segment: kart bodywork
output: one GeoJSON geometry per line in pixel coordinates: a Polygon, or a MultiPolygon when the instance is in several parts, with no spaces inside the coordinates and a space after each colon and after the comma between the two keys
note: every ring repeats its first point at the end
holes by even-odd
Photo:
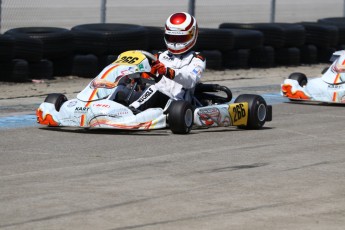
{"type": "Polygon", "coordinates": [[[281,94],[291,100],[296,101],[308,101],[312,102],[333,103],[345,103],[345,50],[334,52],[331,58],[332,63],[330,67],[324,70],[321,77],[319,77],[308,79],[305,74],[296,72],[291,74],[288,78],[284,80],[283,84],[281,86],[281,94]]]}
{"type": "Polygon", "coordinates": [[[62,126],[88,128],[101,128],[127,130],[146,130],[170,128],[173,133],[185,134],[190,132],[193,127],[198,127],[236,126],[251,129],[260,129],[266,121],[272,121],[272,107],[266,103],[260,95],[244,94],[236,98],[235,102],[231,103],[232,95],[230,90],[226,87],[215,84],[199,84],[186,95],[186,100],[174,101],[170,99],[164,108],[150,108],[136,114],[127,106],[132,102],[141,97],[145,97],[145,87],[155,82],[142,77],[141,73],[151,72],[150,59],[156,59],[153,55],[145,51],[128,51],[121,54],[115,62],[108,66],[79,93],[76,98],[68,100],[65,95],[59,93],[49,94],[36,111],[38,124],[52,126],[62,126]]]}

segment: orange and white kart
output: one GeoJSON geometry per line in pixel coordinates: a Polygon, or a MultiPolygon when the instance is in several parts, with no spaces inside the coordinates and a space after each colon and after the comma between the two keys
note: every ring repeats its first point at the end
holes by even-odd
{"type": "Polygon", "coordinates": [[[327,103],[345,103],[345,50],[344,50],[334,52],[331,58],[332,63],[331,66],[322,71],[322,76],[308,79],[305,74],[297,72],[293,73],[285,80],[281,86],[281,94],[289,99],[293,101],[305,101],[327,103]]]}
{"type": "Polygon", "coordinates": [[[143,73],[149,73],[151,69],[151,64],[156,60],[155,56],[145,51],[134,50],[122,53],[115,62],[109,65],[82,90],[75,99],[67,100],[65,95],[59,93],[49,94],[36,111],[38,123],[49,126],[62,126],[88,128],[103,128],[125,130],[145,130],[169,128],[173,133],[186,134],[194,127],[236,126],[251,129],[259,129],[268,121],[272,121],[272,108],[260,95],[244,94],[237,97],[235,102],[231,103],[232,93],[227,87],[216,84],[198,84],[190,93],[186,99],[177,101],[169,100],[164,109],[160,108],[150,108],[135,114],[128,106],[133,101],[147,96],[146,87],[155,83],[153,79],[143,78],[143,73]]]}

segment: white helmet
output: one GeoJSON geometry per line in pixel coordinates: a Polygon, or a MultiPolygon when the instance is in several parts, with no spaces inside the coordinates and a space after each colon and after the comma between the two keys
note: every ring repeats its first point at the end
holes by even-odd
{"type": "Polygon", "coordinates": [[[165,34],[164,38],[167,48],[171,53],[176,54],[181,54],[186,52],[192,48],[195,44],[197,39],[198,33],[198,28],[197,23],[195,18],[189,14],[184,12],[176,13],[169,16],[166,22],[165,27],[165,34]]]}

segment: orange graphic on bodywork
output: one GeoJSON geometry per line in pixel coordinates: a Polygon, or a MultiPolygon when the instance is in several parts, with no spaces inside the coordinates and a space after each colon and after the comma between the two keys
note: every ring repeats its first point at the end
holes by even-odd
{"type": "Polygon", "coordinates": [[[337,92],[334,92],[333,95],[332,100],[333,102],[337,102],[337,97],[338,99],[337,92]]]}
{"type": "Polygon", "coordinates": [[[43,111],[39,109],[36,110],[37,121],[39,124],[51,126],[58,126],[58,124],[53,118],[50,114],[47,114],[44,118],[43,115],[43,111]]]}
{"type": "Polygon", "coordinates": [[[285,85],[282,85],[282,91],[284,95],[285,96],[292,99],[310,99],[310,97],[306,95],[303,91],[297,90],[293,92],[292,90],[292,86],[287,84],[283,84],[285,85]]]}
{"type": "Polygon", "coordinates": [[[120,124],[110,121],[106,119],[97,119],[97,120],[90,123],[90,127],[96,127],[101,125],[105,125],[120,129],[150,129],[150,128],[153,124],[153,122],[151,121],[139,123],[136,125],[128,125],[120,124]]]}

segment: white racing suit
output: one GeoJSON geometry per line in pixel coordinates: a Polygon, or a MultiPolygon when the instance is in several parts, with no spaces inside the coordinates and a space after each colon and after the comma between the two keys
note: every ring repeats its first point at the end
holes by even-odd
{"type": "Polygon", "coordinates": [[[190,51],[186,53],[178,55],[174,55],[168,51],[158,54],[158,60],[165,65],[166,69],[168,67],[175,71],[175,75],[173,79],[168,78],[163,76],[157,83],[148,87],[139,99],[133,102],[130,106],[136,109],[144,110],[152,106],[157,107],[164,107],[168,99],[170,98],[174,100],[185,100],[185,95],[186,91],[194,88],[199,81],[206,66],[206,62],[205,58],[201,56],[198,52],[190,51]]]}

